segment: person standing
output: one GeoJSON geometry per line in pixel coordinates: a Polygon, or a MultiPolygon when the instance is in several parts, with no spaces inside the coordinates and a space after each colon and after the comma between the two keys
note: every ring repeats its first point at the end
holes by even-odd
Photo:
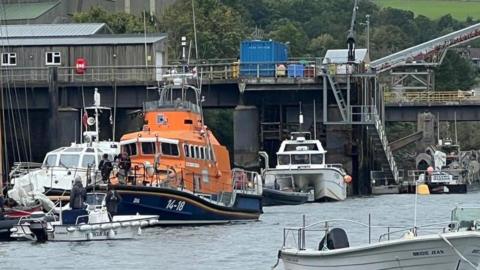
{"type": "Polygon", "coordinates": [[[121,200],[121,196],[118,193],[113,185],[109,185],[109,189],[105,198],[105,202],[106,204],[107,210],[111,218],[117,214],[118,209],[118,205],[121,200]]]}
{"type": "Polygon", "coordinates": [[[108,158],[108,154],[104,153],[106,154],[103,154],[103,157],[99,164],[98,168],[101,173],[103,183],[109,183],[109,180],[112,169],[113,171],[113,166],[111,161],[108,158]]]}
{"type": "Polygon", "coordinates": [[[70,205],[71,209],[84,209],[84,203],[86,200],[86,191],[85,187],[83,187],[82,181],[80,176],[76,176],[75,179],[74,184],[71,190],[70,195],[70,205]]]}
{"type": "Polygon", "coordinates": [[[117,176],[120,184],[126,184],[126,182],[130,168],[131,168],[131,163],[130,159],[127,154],[127,153],[123,152],[120,156],[118,164],[119,170],[118,174],[117,176]]]}

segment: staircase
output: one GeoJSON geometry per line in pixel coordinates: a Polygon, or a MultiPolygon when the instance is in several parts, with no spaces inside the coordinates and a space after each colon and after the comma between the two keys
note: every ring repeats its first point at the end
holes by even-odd
{"type": "Polygon", "coordinates": [[[348,116],[347,106],[340,88],[335,80],[327,73],[325,73],[328,79],[334,95],[336,101],[342,117],[343,121],[347,121],[348,119],[347,114],[348,116]]]}
{"type": "Polygon", "coordinates": [[[395,193],[398,188],[401,178],[391,149],[388,142],[383,124],[377,111],[374,108],[373,117],[373,124],[375,130],[372,134],[374,140],[378,142],[378,144],[375,144],[375,152],[381,155],[376,159],[382,161],[381,163],[382,171],[371,171],[372,189],[372,193],[376,194],[381,193],[395,193]],[[377,146],[381,148],[379,150],[377,146]]]}

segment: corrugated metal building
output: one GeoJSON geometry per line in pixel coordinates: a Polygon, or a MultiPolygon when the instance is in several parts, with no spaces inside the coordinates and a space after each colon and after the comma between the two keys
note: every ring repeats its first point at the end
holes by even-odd
{"type": "Polygon", "coordinates": [[[59,81],[73,81],[87,78],[94,81],[111,80],[112,73],[116,73],[115,80],[136,80],[141,79],[155,80],[155,77],[160,75],[160,67],[167,63],[167,56],[166,35],[161,33],[149,34],[107,34],[111,32],[105,24],[53,24],[49,25],[26,25],[4,26],[0,27],[0,39],[1,65],[3,69],[16,69],[16,76],[24,75],[26,80],[44,79],[48,72],[48,67],[54,66],[58,67],[59,81]],[[85,59],[87,64],[86,74],[79,75],[74,73],[75,66],[79,58],[85,59]]]}

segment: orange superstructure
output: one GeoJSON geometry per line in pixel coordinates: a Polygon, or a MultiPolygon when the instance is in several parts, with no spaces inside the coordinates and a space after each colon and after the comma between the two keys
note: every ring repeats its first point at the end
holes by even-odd
{"type": "MultiPolygon", "coordinates": [[[[232,174],[229,157],[228,150],[220,144],[213,134],[203,123],[202,112],[197,99],[194,103],[181,98],[167,99],[161,94],[160,100],[145,103],[144,110],[144,119],[145,123],[142,131],[126,134],[122,137],[120,142],[123,152],[127,153],[131,160],[132,166],[130,177],[135,177],[137,185],[140,180],[144,185],[177,187],[189,190],[196,193],[215,194],[232,191],[232,174]]],[[[181,97],[185,97],[183,88],[181,97]]],[[[170,88],[169,97],[173,95],[170,88]]]]}

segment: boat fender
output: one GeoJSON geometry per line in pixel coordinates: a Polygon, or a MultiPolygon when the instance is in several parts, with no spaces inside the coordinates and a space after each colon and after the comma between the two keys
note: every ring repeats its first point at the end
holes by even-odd
{"type": "Polygon", "coordinates": [[[138,226],[137,235],[141,235],[142,233],[142,229],[143,228],[139,227],[138,226]]]}
{"type": "Polygon", "coordinates": [[[140,222],[138,221],[132,221],[131,224],[133,226],[140,226],[140,222]]]}
{"type": "Polygon", "coordinates": [[[117,222],[116,222],[112,224],[112,228],[115,229],[119,228],[120,226],[121,228],[121,224],[117,222]]]}
{"type": "Polygon", "coordinates": [[[92,229],[92,226],[91,225],[83,224],[85,225],[81,225],[79,228],[80,231],[88,231],[92,229]]]}
{"type": "Polygon", "coordinates": [[[152,226],[159,224],[159,221],[154,219],[150,220],[149,221],[149,225],[152,226]]]}
{"type": "Polygon", "coordinates": [[[102,224],[101,227],[102,231],[103,230],[111,229],[112,228],[112,224],[108,223],[104,224],[102,224]]]}
{"type": "Polygon", "coordinates": [[[67,227],[66,231],[67,229],[67,233],[68,232],[72,233],[73,232],[77,229],[74,227],[67,227]]]}
{"type": "Polygon", "coordinates": [[[115,238],[115,231],[111,229],[110,229],[108,233],[108,238],[111,239],[115,238]]]}
{"type": "Polygon", "coordinates": [[[343,248],[347,248],[349,247],[349,243],[348,238],[346,233],[343,229],[339,228],[333,228],[326,234],[319,244],[319,250],[323,250],[325,246],[329,251],[330,250],[339,249],[343,248]],[[326,241],[326,245],[325,245],[325,241],[326,241]]]}
{"type": "Polygon", "coordinates": [[[96,225],[92,225],[91,228],[93,230],[99,230],[100,229],[100,225],[98,224],[94,224],[96,225]]]}
{"type": "Polygon", "coordinates": [[[18,232],[18,228],[14,227],[12,228],[10,228],[10,232],[13,233],[14,233],[18,232]]]}
{"type": "Polygon", "coordinates": [[[352,181],[352,177],[349,175],[345,175],[343,178],[345,183],[348,184],[350,184],[352,181]]]}
{"type": "Polygon", "coordinates": [[[123,222],[120,224],[124,227],[127,227],[131,226],[131,223],[129,222],[123,222]]]}
{"type": "Polygon", "coordinates": [[[88,232],[86,236],[87,238],[87,240],[92,240],[93,238],[93,233],[92,232],[88,232]]]}
{"type": "Polygon", "coordinates": [[[145,220],[144,220],[140,222],[141,227],[145,227],[149,225],[149,222],[145,220]]]}

